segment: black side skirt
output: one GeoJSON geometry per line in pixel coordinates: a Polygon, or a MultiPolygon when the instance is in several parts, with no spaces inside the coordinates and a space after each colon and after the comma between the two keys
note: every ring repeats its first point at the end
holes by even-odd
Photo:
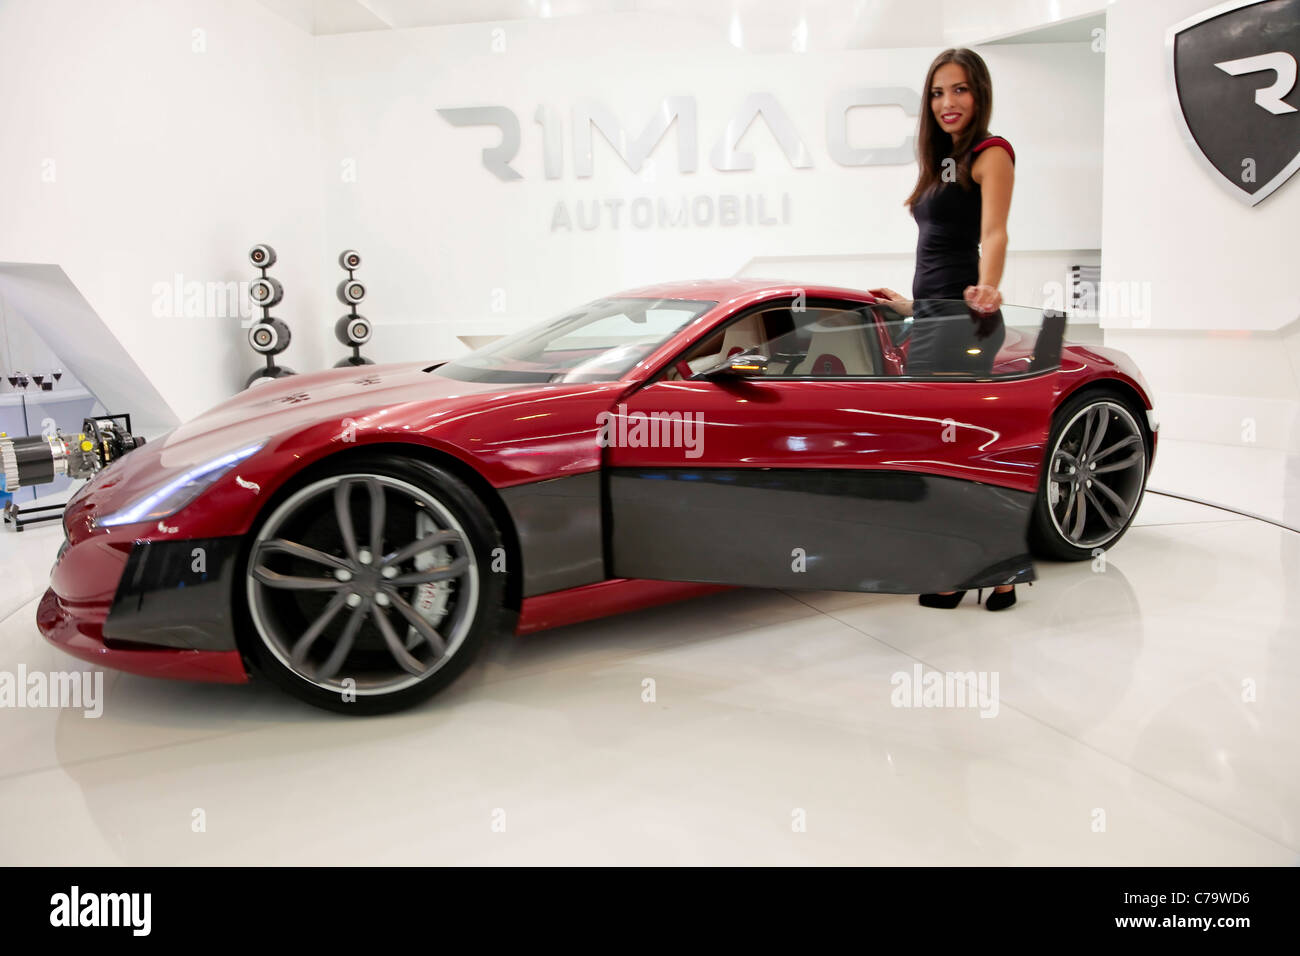
{"type": "Polygon", "coordinates": [[[610,470],[613,570],[620,577],[731,584],[763,588],[837,590],[910,594],[1023,582],[1036,578],[1026,540],[1034,495],[980,483],[910,472],[770,469],[630,468],[610,470]]]}

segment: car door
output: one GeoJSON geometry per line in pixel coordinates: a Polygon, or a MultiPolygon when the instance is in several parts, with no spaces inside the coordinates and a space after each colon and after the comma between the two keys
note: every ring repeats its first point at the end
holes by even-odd
{"type": "Polygon", "coordinates": [[[1064,316],[1008,306],[992,317],[976,316],[961,303],[917,302],[915,315],[904,318],[858,303],[837,300],[767,302],[739,316],[691,353],[684,353],[610,411],[605,441],[610,565],[615,576],[765,587],[916,593],[1026,581],[1035,576],[1025,537],[1041,472],[1055,392],[1064,316]],[[755,349],[768,366],[761,374],[697,377],[702,368],[755,349]]]}

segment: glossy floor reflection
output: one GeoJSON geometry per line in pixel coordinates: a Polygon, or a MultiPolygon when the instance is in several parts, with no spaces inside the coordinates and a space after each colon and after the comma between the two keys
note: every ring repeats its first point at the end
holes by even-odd
{"type": "Polygon", "coordinates": [[[1287,448],[1262,446],[1248,443],[1231,444],[1161,437],[1149,481],[1149,487],[1262,517],[1300,531],[1300,434],[1296,434],[1287,448]]]}
{"type": "MultiPolygon", "coordinates": [[[[359,721],[312,710],[268,688],[185,685],[107,673],[105,714],[94,720],[72,711],[0,709],[0,864],[454,863],[1296,864],[1300,835],[1300,534],[1198,505],[1149,495],[1135,527],[1104,564],[1046,565],[1012,611],[991,615],[969,598],[954,612],[918,608],[913,597],[738,591],[502,643],[447,692],[414,713],[359,721]],[[971,708],[901,708],[890,703],[894,677],[921,669],[998,675],[998,710],[990,719],[971,708]],[[654,681],[654,702],[642,700],[647,679],[654,681]]],[[[57,527],[0,536],[0,671],[80,668],[41,640],[33,624],[35,599],[60,538],[57,527]]]]}

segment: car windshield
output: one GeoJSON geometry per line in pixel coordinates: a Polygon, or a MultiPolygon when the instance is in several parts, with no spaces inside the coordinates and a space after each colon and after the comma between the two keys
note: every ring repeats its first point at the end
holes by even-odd
{"type": "Polygon", "coordinates": [[[437,369],[438,374],[459,380],[510,383],[539,382],[596,382],[617,380],[680,330],[717,304],[713,301],[629,297],[598,299],[561,316],[507,336],[437,369]]]}

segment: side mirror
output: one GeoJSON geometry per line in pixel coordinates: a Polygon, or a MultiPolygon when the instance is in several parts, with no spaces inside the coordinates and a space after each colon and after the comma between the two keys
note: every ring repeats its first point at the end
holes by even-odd
{"type": "Polygon", "coordinates": [[[733,354],[719,364],[703,370],[692,377],[699,379],[707,379],[719,377],[751,377],[764,375],[770,360],[757,349],[751,349],[733,354]]]}

